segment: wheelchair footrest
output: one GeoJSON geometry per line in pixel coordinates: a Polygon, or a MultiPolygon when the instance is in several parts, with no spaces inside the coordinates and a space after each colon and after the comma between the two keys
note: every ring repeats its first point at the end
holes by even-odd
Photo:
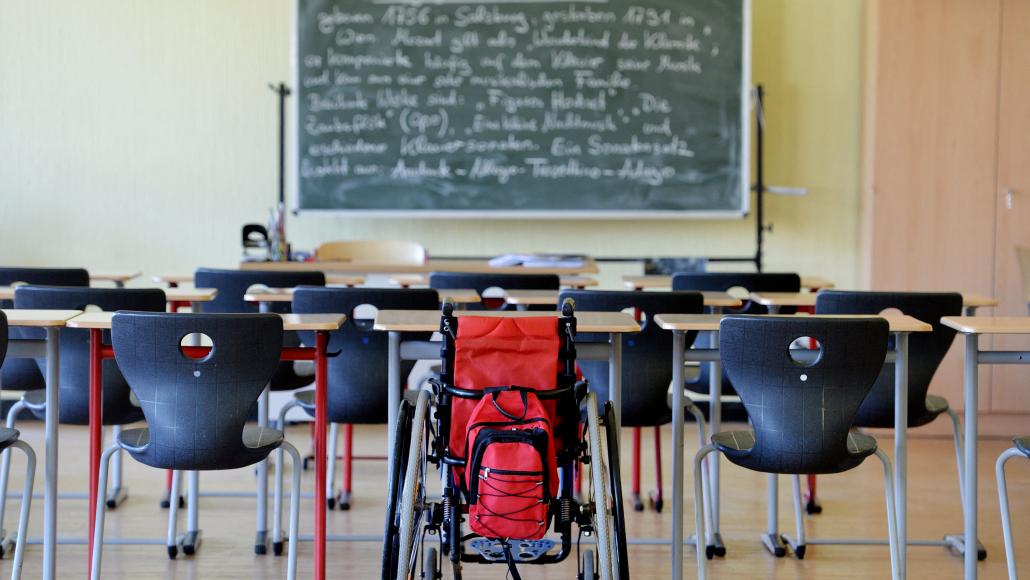
{"type": "MultiPolygon", "coordinates": [[[[538,559],[551,550],[557,544],[552,540],[540,539],[538,540],[509,540],[512,556],[516,562],[530,562],[538,559]]],[[[494,562],[502,562],[506,560],[504,548],[501,541],[482,538],[478,538],[470,541],[468,545],[485,559],[494,562]]]]}

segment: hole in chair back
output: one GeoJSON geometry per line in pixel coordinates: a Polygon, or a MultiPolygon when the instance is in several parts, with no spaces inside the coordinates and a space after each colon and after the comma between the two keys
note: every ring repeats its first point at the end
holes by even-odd
{"type": "Polygon", "coordinates": [[[214,352],[214,345],[212,339],[207,335],[203,333],[188,333],[181,338],[179,344],[180,353],[187,359],[199,362],[208,360],[214,352]],[[204,352],[199,350],[195,347],[210,347],[210,351],[204,352]]]}

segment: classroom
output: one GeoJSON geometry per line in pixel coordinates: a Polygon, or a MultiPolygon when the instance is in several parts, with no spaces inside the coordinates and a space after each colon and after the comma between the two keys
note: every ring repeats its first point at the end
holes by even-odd
{"type": "Polygon", "coordinates": [[[994,579],[1030,577],[1030,115],[1030,0],[177,0],[36,0],[0,3],[0,323],[0,570],[12,578],[443,579],[994,579]]]}

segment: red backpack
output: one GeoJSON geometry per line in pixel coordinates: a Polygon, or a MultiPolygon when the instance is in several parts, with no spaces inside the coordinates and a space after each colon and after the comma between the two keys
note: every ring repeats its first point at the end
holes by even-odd
{"type": "Polygon", "coordinates": [[[505,539],[538,539],[544,536],[548,528],[550,499],[556,494],[558,477],[552,425],[546,409],[533,390],[523,386],[487,388],[486,393],[473,410],[468,427],[465,479],[469,497],[470,528],[486,538],[505,539]]]}

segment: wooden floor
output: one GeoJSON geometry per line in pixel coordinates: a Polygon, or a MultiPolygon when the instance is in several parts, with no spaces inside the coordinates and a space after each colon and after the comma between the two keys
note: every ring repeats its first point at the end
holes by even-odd
{"type": "MultiPolygon", "coordinates": [[[[730,553],[709,566],[712,578],[889,578],[889,564],[886,547],[811,547],[805,560],[771,558],[759,545],[758,536],[765,528],[765,476],[729,466],[723,468],[723,533],[730,553]]],[[[170,561],[163,546],[107,546],[103,561],[105,578],[196,578],[261,580],[284,577],[285,558],[253,555],[254,503],[250,498],[202,498],[200,520],[205,539],[197,556],[170,561]]],[[[947,439],[912,438],[910,454],[910,538],[931,539],[962,530],[953,448],[947,439]]],[[[884,537],[886,532],[880,464],[872,459],[851,473],[820,478],[819,492],[825,513],[806,518],[810,536],[884,537]]],[[[130,499],[108,516],[108,536],[164,538],[167,512],[158,508],[165,474],[129,460],[125,462],[130,499]]],[[[329,533],[379,536],[382,529],[386,471],[384,461],[363,461],[356,463],[355,504],[350,512],[329,512],[329,533]]],[[[981,443],[980,477],[981,537],[990,555],[980,566],[982,578],[1005,578],[1005,566],[993,467],[996,457],[1010,442],[992,439],[981,443]]],[[[328,567],[331,578],[378,578],[380,545],[378,541],[329,544],[328,567]]],[[[1030,460],[1009,462],[1009,486],[1022,568],[1030,575],[1030,460]]],[[[77,427],[61,427],[61,492],[86,492],[86,429],[77,427]]],[[[909,548],[909,578],[941,580],[961,577],[961,560],[939,547],[909,548]]],[[[636,578],[668,578],[670,565],[668,546],[633,546],[630,551],[631,569],[636,578]]],[[[668,535],[670,514],[630,512],[627,524],[631,538],[655,538],[668,535]]],[[[85,500],[67,499],[60,501],[59,534],[62,538],[84,537],[86,522],[85,500]]],[[[201,474],[202,490],[253,490],[252,469],[201,474]]],[[[61,545],[58,558],[59,578],[86,577],[86,548],[82,545],[61,545]]],[[[575,564],[570,561],[557,566],[525,568],[523,578],[575,578],[575,564]]],[[[383,448],[384,427],[358,428],[358,448],[376,450],[383,448]]],[[[781,530],[793,533],[792,507],[786,492],[790,480],[781,478],[781,530]]],[[[465,578],[506,578],[503,566],[467,566],[465,578]]],[[[41,547],[31,544],[26,553],[25,578],[40,577],[41,547]]],[[[299,578],[311,578],[311,543],[300,543],[299,578]]],[[[37,450],[42,449],[42,431],[39,423],[24,423],[23,436],[37,450]]],[[[313,528],[312,501],[302,502],[301,534],[310,534],[313,528]]],[[[42,501],[34,501],[30,536],[40,538],[42,501]]],[[[645,437],[645,490],[653,479],[653,452],[645,437]]],[[[307,449],[306,428],[295,427],[288,434],[301,450],[307,449]]],[[[22,460],[15,455],[11,490],[19,490],[22,460]]],[[[7,509],[6,530],[14,529],[18,500],[12,500],[7,509]]],[[[685,549],[685,578],[694,578],[693,549],[685,549]]],[[[0,575],[9,574],[9,559],[0,562],[0,575]]],[[[666,490],[670,486],[671,473],[665,456],[666,490]]],[[[628,495],[629,455],[626,451],[625,481],[628,495]]],[[[697,449],[696,437],[687,439],[690,453],[697,449]]],[[[313,473],[306,472],[304,485],[309,492],[313,473]]],[[[687,507],[687,520],[692,523],[692,507],[687,507]]],[[[42,475],[37,476],[37,492],[42,486],[42,475]]],[[[889,450],[889,438],[880,438],[889,450]]]]}

